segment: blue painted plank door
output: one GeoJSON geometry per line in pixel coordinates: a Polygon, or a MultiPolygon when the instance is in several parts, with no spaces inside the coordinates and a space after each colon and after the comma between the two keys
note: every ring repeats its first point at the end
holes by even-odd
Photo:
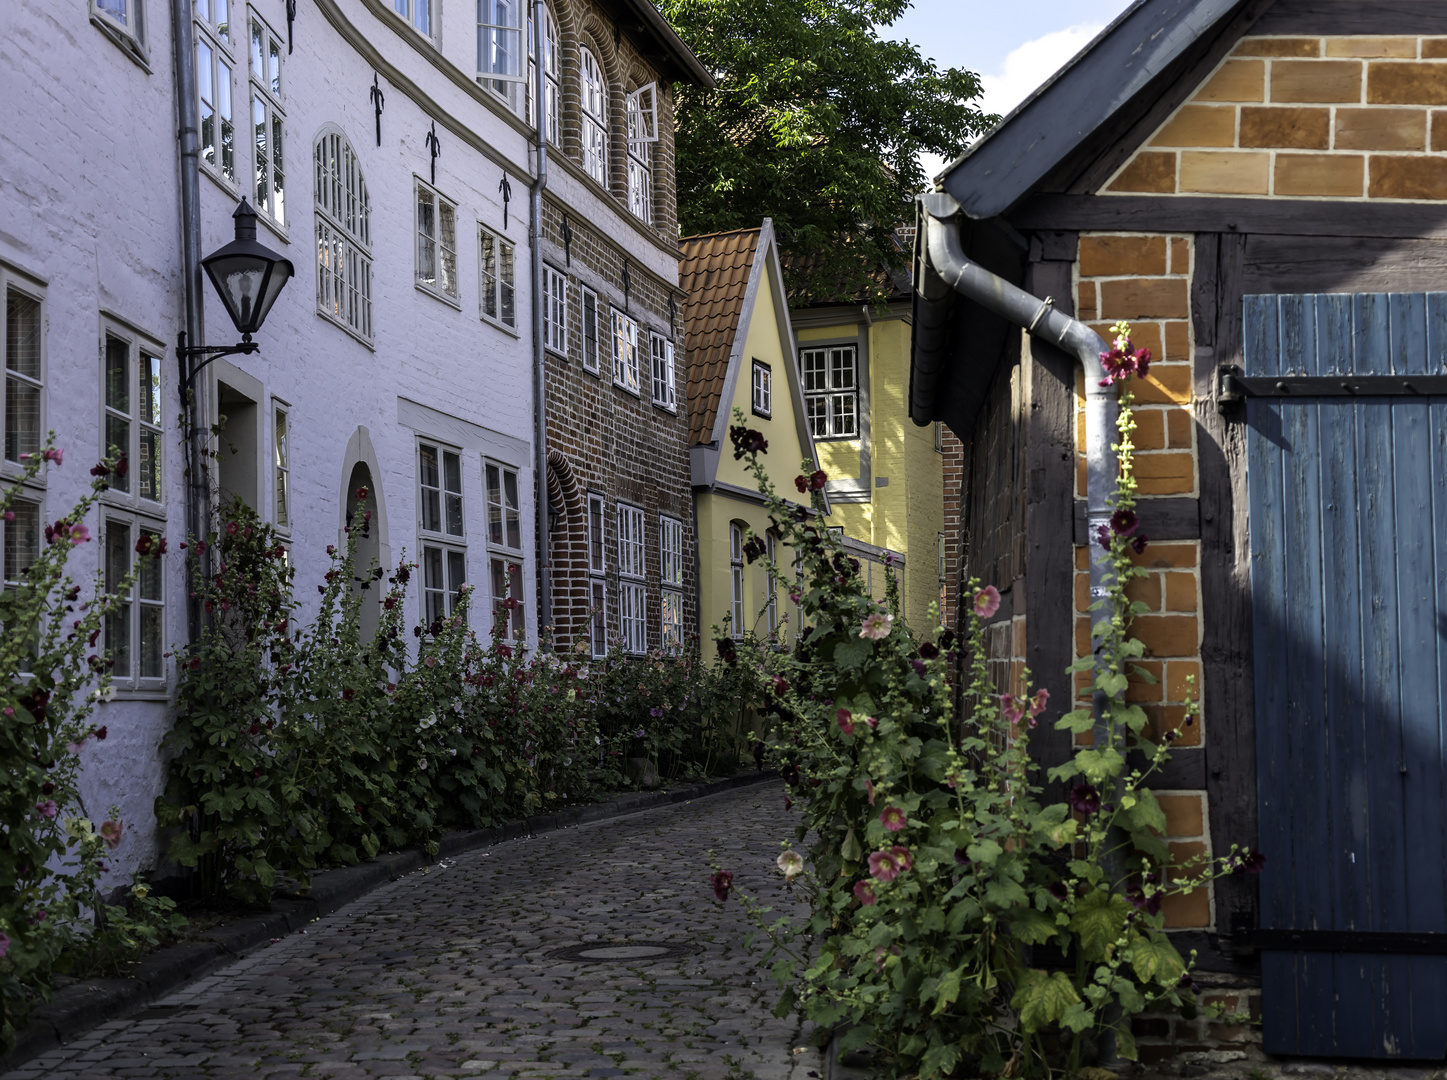
{"type": "MultiPolygon", "coordinates": [[[[1249,507],[1260,847],[1269,859],[1260,881],[1262,928],[1342,931],[1447,932],[1447,752],[1447,397],[1254,397],[1247,401],[1249,507]]],[[[1441,1059],[1447,1056],[1447,956],[1271,950],[1262,952],[1264,1049],[1272,1053],[1372,1058],[1441,1059]]],[[[1247,376],[1412,375],[1447,373],[1447,293],[1246,296],[1244,362],[1247,376]]]]}

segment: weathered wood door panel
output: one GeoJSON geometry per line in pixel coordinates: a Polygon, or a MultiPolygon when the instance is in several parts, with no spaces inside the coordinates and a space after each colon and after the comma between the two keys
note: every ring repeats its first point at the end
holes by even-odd
{"type": "MultiPolygon", "coordinates": [[[[1447,932],[1447,821],[1444,810],[1447,679],[1447,397],[1415,396],[1405,388],[1400,396],[1257,396],[1247,400],[1249,488],[1260,846],[1269,861],[1260,881],[1263,930],[1336,931],[1353,935],[1327,944],[1308,933],[1302,951],[1262,950],[1264,1048],[1272,1053],[1432,1059],[1447,1057],[1447,955],[1414,955],[1389,934],[1447,932]]],[[[1447,372],[1447,293],[1246,296],[1244,357],[1247,376],[1437,375],[1447,372]]]]}

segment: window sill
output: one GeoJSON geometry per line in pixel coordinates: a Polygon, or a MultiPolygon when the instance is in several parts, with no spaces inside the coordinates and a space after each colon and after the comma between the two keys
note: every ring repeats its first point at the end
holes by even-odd
{"type": "Polygon", "coordinates": [[[589,367],[584,363],[580,365],[581,369],[591,375],[601,380],[602,375],[600,367],[589,367]]]}
{"type": "Polygon", "coordinates": [[[112,685],[115,690],[115,696],[110,703],[129,702],[149,702],[170,703],[170,693],[166,681],[159,681],[159,685],[134,688],[119,687],[112,685]]]}
{"type": "Polygon", "coordinates": [[[101,504],[110,508],[126,511],[164,523],[168,520],[166,504],[151,501],[131,492],[119,491],[112,487],[101,494],[100,499],[101,504]]]}
{"type": "Polygon", "coordinates": [[[638,390],[634,389],[623,383],[618,382],[615,378],[613,387],[637,399],[641,400],[641,394],[638,390]]]}
{"type": "Polygon", "coordinates": [[[290,244],[289,231],[284,223],[276,221],[265,211],[255,207],[258,220],[267,227],[274,236],[284,244],[290,244]]]}
{"type": "Polygon", "coordinates": [[[417,290],[459,311],[462,306],[459,297],[454,297],[450,294],[430,287],[420,281],[416,281],[415,285],[417,290]]]}
{"type": "Polygon", "coordinates": [[[767,420],[771,420],[772,418],[771,412],[761,411],[756,408],[751,408],[751,415],[767,420]]]}
{"type": "Polygon", "coordinates": [[[498,319],[479,312],[479,321],[495,328],[515,338],[520,338],[520,333],[515,326],[510,326],[498,319]]]}
{"type": "Polygon", "coordinates": [[[856,434],[844,435],[824,436],[816,435],[812,436],[814,442],[818,443],[823,442],[834,442],[838,443],[849,442],[860,442],[860,436],[856,434]]]}
{"type": "Polygon", "coordinates": [[[376,352],[375,342],[367,338],[354,328],[325,310],[318,308],[316,312],[318,316],[341,330],[371,351],[376,352]]]}
{"type": "Polygon", "coordinates": [[[546,354],[559,360],[566,364],[570,362],[567,354],[550,346],[545,345],[544,348],[546,354]]]}
{"type": "Polygon", "coordinates": [[[132,35],[111,23],[103,16],[92,11],[90,21],[118,46],[126,55],[149,75],[153,73],[150,65],[147,50],[132,35]]]}
{"type": "Polygon", "coordinates": [[[239,202],[240,198],[239,188],[234,182],[228,181],[220,171],[213,166],[203,160],[199,160],[199,172],[214,183],[234,201],[239,202]]]}
{"type": "Polygon", "coordinates": [[[672,405],[655,400],[652,403],[655,409],[676,416],[678,411],[676,405],[672,405]]]}

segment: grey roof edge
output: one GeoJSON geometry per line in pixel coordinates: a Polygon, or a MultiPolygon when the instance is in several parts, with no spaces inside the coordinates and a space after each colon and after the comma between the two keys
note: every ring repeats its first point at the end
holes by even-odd
{"type": "Polygon", "coordinates": [[[966,216],[977,219],[995,217],[1005,212],[1044,178],[1059,161],[1076,148],[1206,34],[1219,27],[1251,0],[1137,0],[1061,69],[936,178],[959,203],[966,216]]]}
{"type": "Polygon", "coordinates": [[[649,0],[618,0],[620,6],[630,11],[641,20],[645,28],[655,39],[668,57],[674,61],[689,77],[689,81],[705,90],[717,89],[716,81],[697,56],[681,38],[672,26],[649,0]]]}

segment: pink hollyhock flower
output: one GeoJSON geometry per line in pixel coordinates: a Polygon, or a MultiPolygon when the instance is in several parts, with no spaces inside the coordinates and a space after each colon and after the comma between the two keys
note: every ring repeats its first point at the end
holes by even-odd
{"type": "Polygon", "coordinates": [[[895,846],[891,848],[890,853],[894,858],[901,872],[909,871],[912,865],[912,861],[908,849],[901,846],[895,846]]]}
{"type": "Polygon", "coordinates": [[[877,728],[879,722],[878,718],[874,716],[871,716],[866,718],[865,722],[872,730],[877,728]]]}
{"type": "Polygon", "coordinates": [[[7,510],[3,512],[3,519],[8,522],[13,522],[15,519],[15,515],[13,511],[7,510]]]}
{"type": "Polygon", "coordinates": [[[875,790],[871,779],[866,778],[865,783],[866,790],[868,801],[872,807],[875,803],[875,790]]]}
{"type": "Polygon", "coordinates": [[[715,896],[721,902],[727,902],[733,877],[729,871],[720,870],[711,875],[710,882],[715,896]]]}
{"type": "Polygon", "coordinates": [[[853,887],[854,896],[862,906],[873,906],[876,902],[876,896],[872,884],[867,880],[859,880],[853,887]]]}
{"type": "Polygon", "coordinates": [[[886,830],[893,832],[899,832],[907,826],[907,819],[905,813],[901,808],[894,806],[888,806],[881,812],[880,819],[886,830]]]}
{"type": "Polygon", "coordinates": [[[852,736],[854,733],[854,725],[852,719],[852,713],[849,709],[841,708],[837,710],[836,718],[838,726],[844,734],[852,736]]]}
{"type": "Polygon", "coordinates": [[[1000,695],[1001,706],[1005,716],[1010,723],[1018,724],[1024,716],[1024,704],[1010,693],[1000,695]]]}
{"type": "Polygon", "coordinates": [[[881,640],[889,636],[892,626],[892,616],[886,613],[876,612],[866,617],[863,622],[859,636],[866,639],[875,640],[881,640]]]}
{"type": "Polygon", "coordinates": [[[63,458],[64,450],[59,448],[48,448],[43,451],[42,457],[47,461],[60,465],[63,463],[63,458]]]}
{"type": "Polygon", "coordinates": [[[107,820],[101,824],[99,830],[109,849],[115,849],[121,844],[123,829],[123,822],[119,820],[107,820]]]}
{"type": "Polygon", "coordinates": [[[1001,599],[999,591],[993,586],[986,586],[975,593],[973,602],[975,614],[981,618],[990,618],[998,611],[1001,599]]]}
{"type": "Polygon", "coordinates": [[[54,800],[47,799],[36,804],[35,809],[42,817],[53,820],[57,816],[58,808],[54,800]]]}
{"type": "Polygon", "coordinates": [[[0,959],[2,959],[7,955],[10,942],[9,936],[0,930],[0,959]]]}
{"type": "Polygon", "coordinates": [[[871,853],[868,860],[871,876],[877,880],[885,882],[893,881],[901,871],[891,852],[884,851],[871,853]]]}
{"type": "Polygon", "coordinates": [[[91,538],[88,528],[82,523],[77,523],[72,525],[69,531],[69,540],[72,546],[79,546],[81,543],[88,542],[91,538]]]}
{"type": "Polygon", "coordinates": [[[1030,698],[1029,713],[1032,720],[1040,715],[1046,709],[1050,694],[1049,689],[1041,688],[1030,698]]]}

